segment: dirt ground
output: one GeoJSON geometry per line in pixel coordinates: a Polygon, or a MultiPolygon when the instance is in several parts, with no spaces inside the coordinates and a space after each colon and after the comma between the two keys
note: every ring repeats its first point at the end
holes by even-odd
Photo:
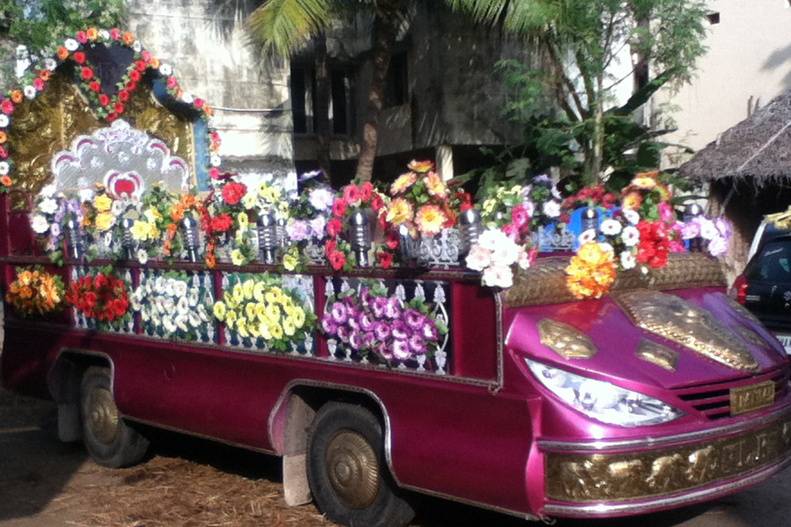
{"type": "MultiPolygon", "coordinates": [[[[331,526],[312,505],[294,508],[285,507],[282,497],[281,478],[278,459],[231,448],[174,434],[154,433],[152,458],[140,466],[121,470],[104,469],[89,461],[80,444],[62,444],[57,441],[55,431],[55,410],[51,403],[20,398],[0,390],[0,527],[41,527],[60,526],[83,527],[183,527],[223,526],[310,527],[331,526]]],[[[744,527],[758,525],[765,527],[787,526],[791,506],[791,470],[758,487],[709,505],[629,520],[588,522],[558,522],[561,526],[634,527],[744,527]]],[[[516,519],[443,501],[425,498],[421,503],[415,527],[525,526],[530,524],[516,519]]]]}

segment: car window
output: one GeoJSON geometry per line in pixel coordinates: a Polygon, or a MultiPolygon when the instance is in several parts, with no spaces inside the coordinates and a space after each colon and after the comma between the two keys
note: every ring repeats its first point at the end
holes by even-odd
{"type": "Polygon", "coordinates": [[[773,242],[766,245],[761,252],[759,257],[748,275],[748,279],[784,283],[791,283],[791,241],[784,241],[780,242],[773,242]]]}

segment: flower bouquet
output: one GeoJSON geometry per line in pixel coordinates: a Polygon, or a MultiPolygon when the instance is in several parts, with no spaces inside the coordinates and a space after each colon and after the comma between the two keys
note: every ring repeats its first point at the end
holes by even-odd
{"type": "Polygon", "coordinates": [[[113,328],[128,318],[129,301],[126,281],[116,277],[108,268],[93,275],[87,275],[79,278],[72,282],[65,297],[67,302],[76,308],[79,313],[88,319],[113,328]]]}
{"type": "Polygon", "coordinates": [[[209,312],[213,303],[211,291],[183,272],[172,272],[155,277],[143,276],[140,284],[131,295],[131,306],[133,310],[140,313],[144,331],[149,335],[193,341],[211,342],[214,333],[209,312]]]}
{"type": "Polygon", "coordinates": [[[388,363],[401,363],[414,360],[422,364],[433,357],[443,344],[447,329],[443,322],[432,315],[429,304],[424,300],[416,298],[405,304],[397,295],[389,295],[384,287],[371,283],[364,283],[358,290],[351,289],[329,298],[321,323],[322,330],[334,345],[343,346],[362,357],[381,359],[388,363]]]}
{"type": "Polygon", "coordinates": [[[219,321],[225,324],[230,343],[238,345],[253,346],[283,352],[296,350],[310,338],[315,322],[315,315],[297,291],[284,288],[280,278],[269,274],[246,276],[234,275],[235,282],[226,292],[222,299],[213,305],[213,315],[219,321]]]}
{"type": "Polygon", "coordinates": [[[64,299],[64,285],[61,277],[47,272],[39,266],[31,268],[17,268],[16,273],[16,279],[10,284],[5,296],[6,300],[20,316],[25,317],[49,314],[59,309],[64,299]]]}
{"type": "Polygon", "coordinates": [[[292,205],[290,217],[286,226],[286,233],[291,246],[285,253],[283,259],[283,266],[288,270],[294,270],[304,264],[311,263],[326,263],[321,247],[326,236],[326,229],[327,223],[331,216],[335,195],[334,191],[326,185],[318,185],[301,193],[292,205]]]}

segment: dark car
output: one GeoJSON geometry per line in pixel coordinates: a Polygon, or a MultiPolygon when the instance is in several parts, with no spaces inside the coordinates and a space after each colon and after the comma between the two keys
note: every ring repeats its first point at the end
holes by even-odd
{"type": "Polygon", "coordinates": [[[737,278],[733,285],[732,294],[736,300],[747,308],[771,331],[776,335],[789,354],[791,354],[791,232],[772,228],[759,231],[759,238],[752,248],[753,254],[742,275],[737,278]]]}

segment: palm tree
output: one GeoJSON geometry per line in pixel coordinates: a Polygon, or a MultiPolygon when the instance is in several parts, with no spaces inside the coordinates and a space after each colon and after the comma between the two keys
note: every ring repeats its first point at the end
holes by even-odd
{"type": "Polygon", "coordinates": [[[265,53],[287,58],[315,41],[314,57],[317,91],[317,135],[319,142],[319,165],[329,173],[329,126],[327,112],[329,101],[329,88],[326,51],[326,33],[332,23],[349,15],[360,9],[369,10],[373,15],[373,44],[372,49],[373,73],[368,95],[356,174],[357,181],[371,180],[378,141],[378,120],[383,105],[385,80],[398,30],[407,15],[411,0],[267,0],[248,17],[248,27],[253,38],[260,43],[265,53]]]}

